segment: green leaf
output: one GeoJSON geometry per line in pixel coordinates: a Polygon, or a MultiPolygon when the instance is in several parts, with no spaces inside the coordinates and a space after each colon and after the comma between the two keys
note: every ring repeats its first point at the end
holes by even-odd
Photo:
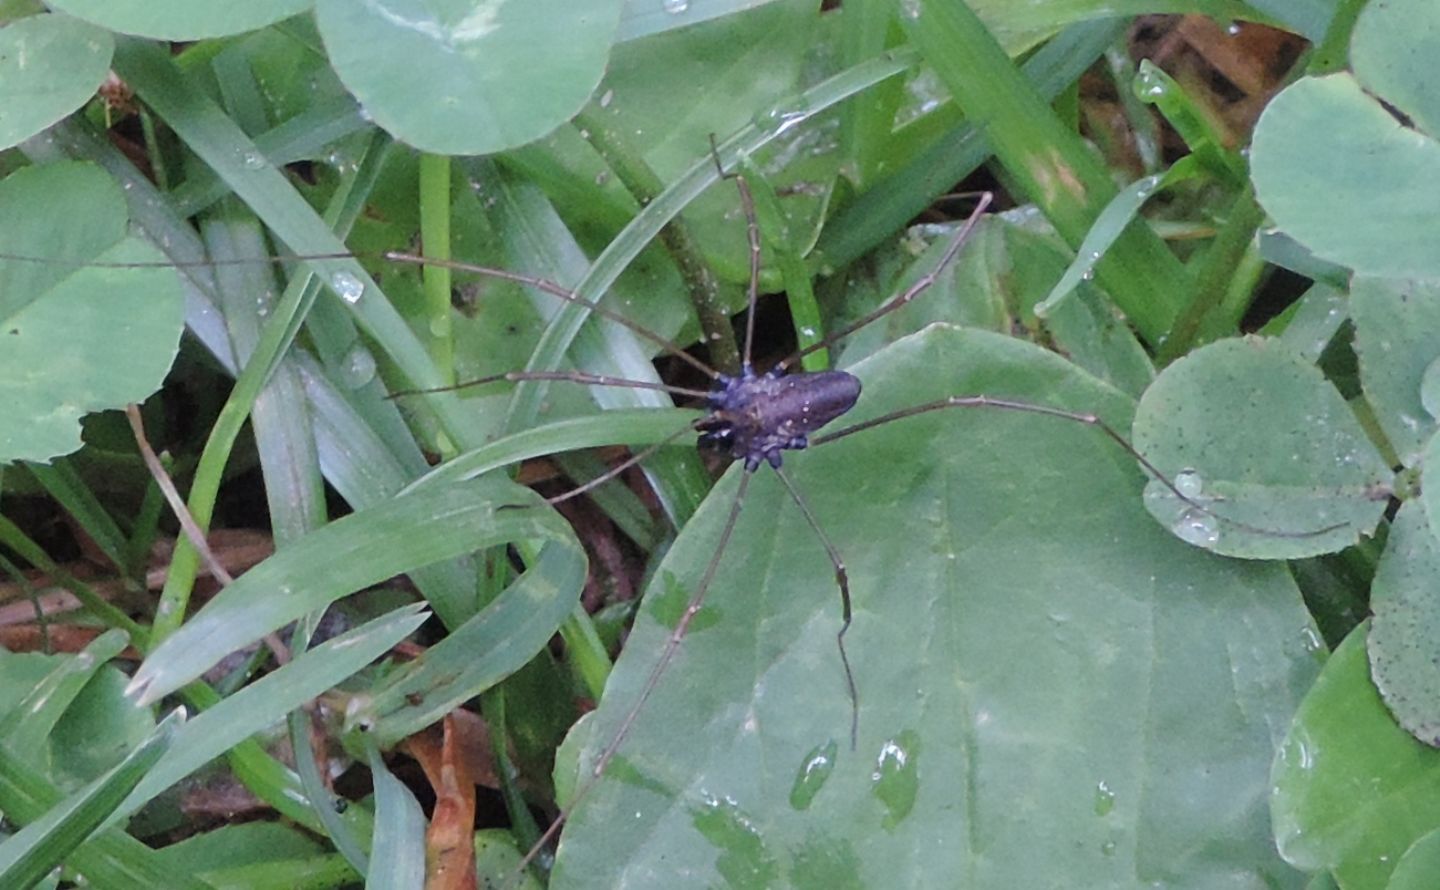
{"type": "MultiPolygon", "coordinates": [[[[1273,725],[1286,721],[1317,666],[1305,643],[1314,629],[1284,568],[1223,560],[1173,540],[1139,506],[1142,475],[1125,453],[1089,426],[1023,412],[949,410],[911,417],[787,457],[786,470],[847,562],[856,620],[845,641],[859,687],[859,749],[849,748],[850,708],[836,645],[841,611],[831,567],[815,534],[768,469],[758,472],[707,601],[601,781],[580,801],[563,836],[552,887],[672,887],[677,873],[694,885],[1050,887],[1061,874],[1067,886],[1207,885],[1233,881],[1299,886],[1264,839],[1273,725]]],[[[899,342],[852,369],[865,382],[856,420],[953,394],[984,393],[1099,413],[1123,429],[1130,411],[1129,399],[1046,352],[1008,338],[937,325],[899,342]]],[[[625,718],[713,552],[736,491],[738,468],[722,480],[662,563],[597,713],[571,737],[586,747],[574,782],[588,783],[591,763],[625,718]]]]}
{"type": "Polygon", "coordinates": [[[183,298],[174,269],[101,269],[82,263],[163,263],[163,256],[125,233],[127,219],[124,198],[116,184],[97,167],[76,162],[21,169],[0,183],[0,242],[8,256],[62,256],[67,262],[57,264],[0,260],[0,401],[7,406],[0,419],[0,462],[21,459],[44,461],[75,450],[81,445],[79,419],[86,413],[141,401],[159,387],[177,352],[183,321],[183,298]]]}
{"type": "Polygon", "coordinates": [[[374,783],[376,816],[372,857],[366,883],[366,887],[383,888],[421,887],[425,884],[426,820],[419,804],[406,786],[392,774],[385,765],[378,749],[372,746],[366,753],[374,783]]]}
{"type": "Polygon", "coordinates": [[[1398,277],[1436,277],[1440,271],[1433,245],[1439,231],[1433,210],[1440,192],[1440,109],[1434,86],[1440,79],[1440,7],[1426,0],[1368,3],[1356,23],[1351,48],[1353,72],[1299,80],[1271,101],[1256,128],[1251,159],[1258,198],[1280,227],[1323,259],[1343,264],[1362,274],[1398,277]]]}
{"type": "Polygon", "coordinates": [[[0,148],[9,148],[37,134],[87,103],[106,77],[114,47],[110,33],[60,15],[35,15],[9,24],[0,30],[0,148]]]}
{"type": "MultiPolygon", "coordinates": [[[[136,673],[130,688],[145,702],[153,702],[199,676],[219,659],[275,630],[350,593],[398,574],[490,546],[525,540],[552,541],[579,552],[569,527],[551,510],[540,508],[536,497],[526,488],[484,480],[448,487],[434,487],[364,509],[313,532],[249,571],[217,596],[151,653],[136,673]]],[[[549,595],[578,596],[578,588],[566,591],[531,590],[537,582],[529,572],[513,583],[491,609],[510,599],[549,595]]]]}
{"type": "Polygon", "coordinates": [[[437,0],[317,0],[316,21],[337,74],[375,122],[402,141],[428,152],[484,155],[536,140],[573,116],[587,100],[603,74],[620,11],[620,0],[528,0],[522,3],[459,4],[437,0]]]}
{"type": "Polygon", "coordinates": [[[1382,430],[1405,466],[1417,466],[1422,451],[1440,425],[1425,403],[1423,387],[1440,350],[1440,283],[1377,279],[1357,276],[1351,285],[1349,307],[1355,326],[1354,348],[1360,362],[1360,378],[1366,400],[1382,430]]]}
{"type": "Polygon", "coordinates": [[[586,563],[573,541],[548,542],[525,575],[494,602],[461,625],[374,691],[367,703],[348,714],[350,724],[368,728],[381,745],[394,744],[441,719],[446,714],[518,670],[541,650],[575,608],[576,598],[586,579],[586,563]]]}
{"type": "Polygon", "coordinates": [[[1059,308],[1059,304],[1084,281],[1093,278],[1095,266],[1128,226],[1137,218],[1144,203],[1157,192],[1200,175],[1202,171],[1198,163],[1189,156],[1183,158],[1163,173],[1144,177],[1128,185],[1106,204],[1076,251],[1076,257],[1045,298],[1032,309],[1038,317],[1047,318],[1059,308]]]}
{"type": "Polygon", "coordinates": [[[1437,595],[1437,580],[1440,576],[1440,542],[1427,518],[1427,508],[1436,497],[1427,495],[1425,507],[1413,500],[1403,505],[1393,523],[1371,589],[1372,620],[1368,644],[1372,675],[1375,683],[1395,719],[1421,741],[1440,747],[1440,667],[1434,656],[1435,641],[1440,638],[1440,599],[1437,595]]]}
{"type": "Polygon", "coordinates": [[[289,664],[270,673],[192,718],[178,733],[167,757],[142,781],[118,809],[117,819],[126,817],[205,764],[282,719],[287,714],[349,678],[404,639],[429,616],[416,607],[400,608],[304,652],[289,664]]]}
{"type": "Polygon", "coordinates": [[[237,34],[263,27],[307,10],[314,0],[248,0],[242,4],[226,0],[57,0],[49,5],[116,32],[164,40],[186,41],[237,34]]]}
{"type": "Polygon", "coordinates": [[[1337,648],[1302,704],[1275,761],[1272,807],[1276,843],[1281,853],[1293,866],[1307,870],[1331,869],[1345,890],[1381,890],[1400,857],[1416,839],[1440,827],[1440,752],[1421,743],[1395,723],[1371,681],[1364,645],[1369,625],[1361,625],[1337,648]]]}
{"type": "Polygon", "coordinates": [[[152,735],[105,775],[57,805],[0,845],[0,885],[11,887],[28,887],[62,863],[71,852],[81,845],[165,753],[184,717],[180,714],[160,724],[152,735]]]}
{"type": "Polygon", "coordinates": [[[1371,532],[1383,512],[1392,474],[1340,395],[1315,367],[1278,341],[1253,337],[1216,342],[1168,366],[1144,395],[1136,415],[1133,445],[1200,508],[1179,499],[1169,487],[1154,479],[1147,488],[1145,504],[1155,518],[1185,540],[1226,555],[1253,558],[1293,558],[1337,551],[1371,532]]]}
{"type": "Polygon", "coordinates": [[[1425,890],[1433,886],[1436,874],[1440,874],[1440,828],[1422,837],[1414,843],[1397,864],[1386,887],[1389,890],[1425,890]]]}

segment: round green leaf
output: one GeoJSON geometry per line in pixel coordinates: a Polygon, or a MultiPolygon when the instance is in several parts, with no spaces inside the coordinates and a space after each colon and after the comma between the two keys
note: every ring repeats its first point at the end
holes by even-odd
{"type": "MultiPolygon", "coordinates": [[[[1256,126],[1250,166],[1259,201],[1283,230],[1320,257],[1350,267],[1358,273],[1397,277],[1440,277],[1440,256],[1432,249],[1440,231],[1440,219],[1433,210],[1440,199],[1440,132],[1426,128],[1418,116],[1412,126],[1396,118],[1354,74],[1342,73],[1320,78],[1303,78],[1274,98],[1256,126]]],[[[1388,52],[1417,65],[1408,72],[1420,86],[1435,81],[1435,56],[1422,54],[1414,45],[1394,45],[1388,52]]],[[[1440,6],[1421,0],[1431,21],[1440,13],[1440,6]]],[[[1369,4],[1368,12],[1391,4],[1369,4]]]]}
{"type": "MultiPolygon", "coordinates": [[[[788,457],[785,468],[846,561],[856,616],[846,643],[859,689],[859,747],[849,746],[850,708],[836,645],[840,608],[832,569],[815,534],[768,467],[759,470],[707,600],[601,781],[581,799],[562,838],[552,887],[613,887],[695,886],[944,887],[1036,887],[1145,885],[1293,882],[1265,837],[1272,725],[1285,721],[1314,672],[1313,630],[1293,584],[1280,566],[1225,561],[1176,541],[1146,516],[1139,503],[1142,475],[1128,456],[1091,426],[1019,411],[949,409],[886,424],[788,457]]],[[[981,393],[1098,412],[1123,428],[1129,400],[1046,351],[997,335],[934,325],[853,368],[865,385],[855,420],[954,394],[981,393]]],[[[597,712],[577,732],[586,743],[577,783],[629,711],[712,555],[737,489],[738,467],[723,479],[667,554],[597,712]]]]}
{"type": "Polygon", "coordinates": [[[1351,285],[1349,306],[1355,327],[1354,349],[1359,359],[1361,385],[1375,418],[1404,465],[1415,466],[1423,448],[1440,425],[1427,405],[1427,386],[1431,399],[1440,399],[1431,370],[1440,351],[1440,283],[1408,280],[1392,280],[1357,276],[1351,285]]]}
{"type": "Polygon", "coordinates": [[[1161,523],[1188,541],[1226,555],[1253,558],[1293,558],[1335,551],[1354,543],[1380,520],[1392,475],[1341,397],[1317,369],[1278,341],[1247,337],[1213,343],[1170,365],[1144,394],[1135,418],[1134,444],[1191,502],[1181,501],[1170,488],[1153,479],[1146,491],[1146,506],[1161,523]]]}
{"type": "Polygon", "coordinates": [[[1440,175],[1440,62],[1440,7],[1429,0],[1390,0],[1365,5],[1352,34],[1351,59],[1354,72],[1298,81],[1273,100],[1257,125],[1250,162],[1258,198],[1282,229],[1322,258],[1346,265],[1360,273],[1398,277],[1435,277],[1440,267],[1432,247],[1440,228],[1434,209],[1440,175]]]}
{"type": "Polygon", "coordinates": [[[1433,137],[1440,136],[1440,29],[1440,8],[1430,0],[1388,0],[1382,3],[1367,3],[1357,19],[1351,35],[1350,60],[1355,75],[1368,90],[1411,118],[1417,129],[1433,137]]]}
{"type": "MultiPolygon", "coordinates": [[[[1368,649],[1374,681],[1390,710],[1401,725],[1425,743],[1440,747],[1440,666],[1435,657],[1435,645],[1440,636],[1440,544],[1426,515],[1437,495],[1425,495],[1425,507],[1413,501],[1405,503],[1394,521],[1372,585],[1371,602],[1373,617],[1368,649]]],[[[1440,460],[1440,444],[1429,449],[1440,460]]]]}
{"type": "Polygon", "coordinates": [[[374,121],[400,140],[427,151],[449,154],[489,154],[536,140],[576,114],[602,76],[619,16],[620,0],[528,0],[522,3],[456,3],[439,0],[318,0],[316,11],[318,25],[336,73],[374,121]]]}
{"type": "Polygon", "coordinates": [[[36,15],[12,23],[0,30],[0,148],[8,148],[30,138],[84,105],[91,98],[106,76],[114,46],[109,33],[79,21],[58,15],[36,15]]]}
{"type": "Polygon", "coordinates": [[[183,294],[173,268],[97,268],[83,263],[164,263],[164,257],[141,241],[126,237],[127,214],[123,194],[111,178],[97,167],[77,162],[21,169],[0,184],[0,241],[7,254],[22,256],[63,256],[73,263],[0,262],[0,402],[7,406],[0,418],[0,462],[19,459],[43,461],[75,450],[81,445],[79,419],[88,412],[139,402],[159,387],[176,354],[183,325],[183,294]]]}
{"type": "Polygon", "coordinates": [[[49,5],[116,32],[165,40],[193,40],[237,34],[260,28],[305,11],[314,0],[246,0],[240,3],[229,0],[55,0],[49,5]]]}
{"type": "Polygon", "coordinates": [[[1365,643],[1368,625],[1361,625],[1337,648],[1300,708],[1274,763],[1272,808],[1276,846],[1288,862],[1306,871],[1331,870],[1346,890],[1382,890],[1400,857],[1416,839],[1440,827],[1440,752],[1422,744],[1396,724],[1371,682],[1365,643]]]}
{"type": "Polygon", "coordinates": [[[1429,890],[1434,886],[1436,874],[1440,874],[1440,828],[1431,832],[1415,842],[1397,864],[1386,890],[1429,890]]]}

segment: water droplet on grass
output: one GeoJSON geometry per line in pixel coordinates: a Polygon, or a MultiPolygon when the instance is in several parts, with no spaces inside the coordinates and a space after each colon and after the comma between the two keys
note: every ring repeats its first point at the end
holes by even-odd
{"type": "Polygon", "coordinates": [[[362,344],[356,344],[345,356],[343,371],[346,382],[353,388],[359,388],[367,384],[374,379],[376,371],[376,362],[370,350],[362,344]]]}
{"type": "Polygon", "coordinates": [[[353,274],[347,271],[341,271],[333,274],[331,278],[331,286],[337,295],[346,302],[352,305],[357,304],[364,292],[365,288],[364,282],[353,274]]]}

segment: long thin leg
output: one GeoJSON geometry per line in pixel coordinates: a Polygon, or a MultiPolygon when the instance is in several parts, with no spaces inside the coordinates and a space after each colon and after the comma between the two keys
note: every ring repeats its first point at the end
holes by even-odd
{"type": "Polygon", "coordinates": [[[558,833],[568,817],[598,783],[598,779],[625,739],[675,656],[690,624],[701,608],[737,523],[753,473],[746,470],[742,475],[732,504],[714,552],[707,565],[700,582],[681,617],[672,630],[657,662],[652,668],[637,698],[614,735],[596,760],[590,781],[582,786],[571,800],[568,811],[561,813],[526,855],[516,870],[523,871],[558,833]]]}
{"type": "Polygon", "coordinates": [[[846,336],[870,324],[876,320],[907,305],[934,284],[941,272],[954,258],[969,238],[984,212],[993,200],[993,193],[985,192],[981,196],[975,208],[956,233],[939,261],[908,288],[865,316],[786,358],[777,364],[776,369],[787,369],[808,354],[831,345],[846,336]]]}
{"type": "MultiPolygon", "coordinates": [[[[586,307],[593,313],[623,326],[698,370],[712,380],[718,379],[718,372],[674,343],[618,313],[583,297],[555,282],[541,278],[456,260],[444,260],[391,250],[381,255],[383,259],[425,267],[449,269],[508,281],[537,289],[568,302],[586,307]]],[[[259,258],[253,257],[182,262],[168,261],[111,263],[86,261],[71,261],[78,266],[107,269],[175,268],[208,267],[258,263],[289,264],[293,262],[344,259],[364,259],[366,255],[344,252],[336,252],[259,258]]],[[[64,259],[33,257],[0,253],[0,261],[55,264],[68,262],[64,259]]]]}
{"type": "Polygon", "coordinates": [[[546,498],[546,503],[553,506],[581,495],[618,476],[627,469],[642,462],[686,433],[696,431],[704,418],[700,418],[690,424],[680,428],[660,441],[645,448],[600,475],[577,487],[554,497],[546,498]]]}
{"type": "Polygon", "coordinates": [[[810,445],[816,446],[896,420],[947,408],[996,408],[1049,416],[1096,427],[1130,456],[1154,479],[1163,485],[1172,495],[1192,509],[1239,529],[1260,535],[1283,538],[1302,538],[1318,536],[1343,527],[1347,523],[1337,523],[1320,529],[1298,532],[1282,531],[1262,528],[1218,514],[1180,490],[1168,476],[1152,463],[1115,429],[1093,413],[1076,412],[1044,405],[979,395],[962,397],[955,396],[891,412],[811,439],[810,445]]]}
{"type": "Polygon", "coordinates": [[[411,396],[455,391],[497,382],[515,382],[537,380],[558,381],[592,385],[654,390],[696,398],[706,398],[710,394],[706,391],[648,381],[639,381],[605,375],[568,371],[512,371],[473,379],[446,386],[394,391],[386,397],[392,399],[411,396]]]}
{"type": "Polygon", "coordinates": [[[858,689],[844,643],[844,638],[852,622],[852,604],[847,572],[842,556],[824,530],[804,499],[787,474],[777,467],[775,471],[796,504],[819,539],[832,564],[842,603],[842,623],[836,638],[852,710],[850,732],[851,750],[856,749],[858,740],[858,689]]]}
{"type": "Polygon", "coordinates": [[[761,246],[758,223],[753,199],[747,179],[740,172],[727,172],[720,159],[718,147],[713,132],[710,137],[712,159],[721,178],[734,180],[739,192],[741,208],[746,222],[749,248],[749,276],[745,334],[743,347],[742,364],[743,371],[748,374],[752,367],[752,357],[761,255],[761,246]]]}
{"type": "Polygon", "coordinates": [[[704,362],[687,352],[676,344],[598,303],[584,298],[553,281],[494,268],[457,261],[435,259],[402,252],[386,252],[384,259],[418,265],[445,268],[513,282],[535,288],[567,302],[583,306],[595,314],[621,325],[690,365],[714,381],[720,374],[704,362]]]}

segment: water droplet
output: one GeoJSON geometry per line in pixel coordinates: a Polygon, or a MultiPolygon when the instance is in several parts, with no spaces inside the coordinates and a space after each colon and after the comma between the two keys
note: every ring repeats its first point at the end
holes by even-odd
{"type": "Polygon", "coordinates": [[[1440,359],[1429,363],[1422,373],[1419,395],[1422,405],[1430,416],[1434,418],[1440,418],[1440,359]]]}
{"type": "Polygon", "coordinates": [[[896,737],[885,742],[877,758],[875,770],[871,773],[872,793],[888,810],[881,823],[884,828],[891,830],[907,817],[913,808],[919,790],[917,764],[919,741],[918,734],[912,730],[904,730],[896,737]]]}
{"type": "Polygon", "coordinates": [[[1184,497],[1193,499],[1201,497],[1203,489],[1203,478],[1199,472],[1192,468],[1186,468],[1177,473],[1173,481],[1176,490],[1184,497]]]}
{"type": "Polygon", "coordinates": [[[1183,512],[1172,526],[1172,530],[1177,536],[1188,543],[1205,548],[1213,547],[1219,541],[1219,528],[1215,517],[1199,510],[1190,509],[1183,512]]]}
{"type": "Polygon", "coordinates": [[[263,154],[256,150],[247,150],[242,155],[242,164],[246,169],[253,170],[258,170],[262,168],[266,165],[266,160],[263,154]]]}
{"type": "Polygon", "coordinates": [[[689,807],[692,825],[720,853],[715,865],[719,873],[728,877],[732,886],[777,886],[780,882],[780,870],[774,856],[768,849],[764,838],[752,819],[742,810],[737,801],[730,797],[718,798],[702,791],[702,805],[689,807]]]}
{"type": "Polygon", "coordinates": [[[331,287],[340,298],[351,305],[357,304],[364,292],[365,286],[362,280],[348,271],[340,271],[333,274],[331,278],[331,287]]]}
{"type": "Polygon", "coordinates": [[[1097,784],[1094,802],[1094,811],[1097,816],[1105,817],[1112,812],[1115,806],[1115,793],[1103,779],[1097,784]]]}
{"type": "Polygon", "coordinates": [[[614,98],[614,89],[607,89],[602,95],[599,100],[599,106],[602,108],[608,108],[614,98]]]}
{"type": "Polygon", "coordinates": [[[376,372],[376,362],[373,355],[365,345],[358,343],[345,356],[342,371],[346,382],[353,388],[359,388],[366,385],[374,379],[376,372]]]}
{"type": "Polygon", "coordinates": [[[823,745],[819,745],[808,752],[792,785],[789,801],[792,807],[798,810],[807,809],[834,770],[838,745],[833,739],[823,745]]]}
{"type": "Polygon", "coordinates": [[[603,186],[609,181],[609,172],[605,170],[601,170],[596,175],[594,181],[596,186],[603,186]]]}
{"type": "Polygon", "coordinates": [[[1113,856],[1117,848],[1117,844],[1113,841],[1107,841],[1101,843],[1100,850],[1103,856],[1113,856]]]}
{"type": "Polygon", "coordinates": [[[1235,36],[1241,33],[1242,27],[1239,23],[1233,22],[1226,27],[1227,34],[1231,36],[1235,36]]]}
{"type": "Polygon", "coordinates": [[[686,12],[689,7],[689,0],[662,0],[662,7],[665,12],[671,14],[680,14],[686,12]]]}
{"type": "Polygon", "coordinates": [[[907,19],[914,20],[918,20],[923,12],[919,0],[902,0],[901,5],[901,12],[907,19]]]}

